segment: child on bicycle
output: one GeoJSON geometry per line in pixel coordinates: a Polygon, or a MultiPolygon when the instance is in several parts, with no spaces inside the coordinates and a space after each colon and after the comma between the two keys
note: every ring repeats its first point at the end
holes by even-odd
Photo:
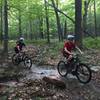
{"type": "Polygon", "coordinates": [[[20,53],[25,46],[24,40],[25,39],[21,37],[16,43],[16,45],[14,49],[15,51],[15,53],[20,53]]]}
{"type": "Polygon", "coordinates": [[[74,48],[78,49],[78,50],[82,55],[82,52],[77,46],[75,43],[75,37],[72,35],[68,35],[67,38],[67,40],[65,40],[64,45],[63,52],[63,56],[66,57],[68,63],[70,63],[70,62],[73,57],[74,52],[73,54],[72,51],[74,48]]]}

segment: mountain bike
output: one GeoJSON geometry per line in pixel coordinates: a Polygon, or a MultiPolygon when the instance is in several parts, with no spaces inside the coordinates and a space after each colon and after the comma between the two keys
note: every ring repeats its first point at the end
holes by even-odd
{"type": "Polygon", "coordinates": [[[32,67],[32,59],[24,52],[19,52],[21,53],[17,53],[13,54],[12,58],[12,62],[14,65],[18,65],[22,62],[24,62],[24,66],[29,69],[32,67]]]}
{"type": "Polygon", "coordinates": [[[71,63],[65,63],[68,61],[64,62],[66,61],[59,61],[58,65],[57,66],[58,73],[63,77],[66,77],[68,75],[66,74],[71,74],[75,76],[76,76],[79,81],[80,82],[85,84],[89,82],[90,82],[92,75],[91,69],[85,64],[83,62],[82,64],[79,58],[79,55],[77,54],[75,55],[74,55],[70,62],[71,63]]]}

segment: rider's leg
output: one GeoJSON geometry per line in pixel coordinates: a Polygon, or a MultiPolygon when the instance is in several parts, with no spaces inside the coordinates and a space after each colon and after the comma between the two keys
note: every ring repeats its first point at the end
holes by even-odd
{"type": "Polygon", "coordinates": [[[70,63],[73,57],[72,55],[69,55],[67,59],[67,63],[70,63]]]}
{"type": "Polygon", "coordinates": [[[69,55],[67,59],[67,69],[69,73],[72,71],[71,63],[73,62],[71,62],[73,57],[72,55],[69,55]]]}

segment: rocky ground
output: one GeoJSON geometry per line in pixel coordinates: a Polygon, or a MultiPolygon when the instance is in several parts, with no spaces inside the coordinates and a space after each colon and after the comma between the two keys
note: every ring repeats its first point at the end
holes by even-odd
{"type": "MultiPolygon", "coordinates": [[[[82,57],[82,60],[86,63],[93,69],[92,78],[91,82],[85,85],[80,83],[79,82],[77,79],[72,77],[73,78],[66,77],[68,78],[61,78],[65,83],[66,84],[66,88],[63,88],[63,89],[52,84],[50,84],[46,82],[42,79],[42,77],[38,79],[27,79],[25,75],[27,75],[27,73],[30,73],[31,75],[31,71],[27,70],[27,71],[22,68],[17,68],[20,66],[14,66],[11,62],[11,56],[9,56],[8,60],[6,60],[0,63],[0,100],[100,100],[100,72],[99,68],[100,64],[100,54],[99,50],[95,50],[91,49],[93,50],[84,50],[84,57],[82,57]]],[[[52,70],[52,69],[56,71],[56,66],[60,59],[63,59],[60,53],[60,51],[58,56],[51,55],[47,53],[49,49],[49,47],[45,47],[40,48],[31,46],[29,48],[28,46],[28,51],[26,51],[31,53],[27,53],[32,57],[34,63],[40,66],[36,69],[40,69],[40,71],[39,73],[37,72],[38,75],[41,76],[45,75],[41,70],[42,70],[41,68],[52,70]]],[[[32,71],[33,73],[35,69],[33,67],[32,71]]],[[[12,52],[9,52],[10,55],[12,55],[12,52]]],[[[33,76],[36,74],[32,74],[33,76]]]]}

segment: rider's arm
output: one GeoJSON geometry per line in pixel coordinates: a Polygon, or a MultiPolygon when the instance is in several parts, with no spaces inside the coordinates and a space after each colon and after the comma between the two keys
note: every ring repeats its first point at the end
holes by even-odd
{"type": "Polygon", "coordinates": [[[21,44],[21,51],[24,52],[26,48],[26,47],[25,43],[21,43],[20,46],[21,44]]]}
{"type": "Polygon", "coordinates": [[[25,43],[23,43],[23,46],[26,47],[25,43]]]}
{"type": "Polygon", "coordinates": [[[77,49],[82,55],[83,53],[78,46],[75,46],[76,50],[77,49]]]}
{"type": "Polygon", "coordinates": [[[27,49],[26,45],[23,45],[22,50],[23,52],[27,52],[28,49],[27,49]]]}
{"type": "Polygon", "coordinates": [[[17,47],[18,51],[20,51],[20,48],[18,44],[17,47]]]}
{"type": "Polygon", "coordinates": [[[67,54],[72,55],[74,53],[72,53],[69,51],[68,51],[66,47],[64,49],[66,53],[69,53],[67,54]]]}

